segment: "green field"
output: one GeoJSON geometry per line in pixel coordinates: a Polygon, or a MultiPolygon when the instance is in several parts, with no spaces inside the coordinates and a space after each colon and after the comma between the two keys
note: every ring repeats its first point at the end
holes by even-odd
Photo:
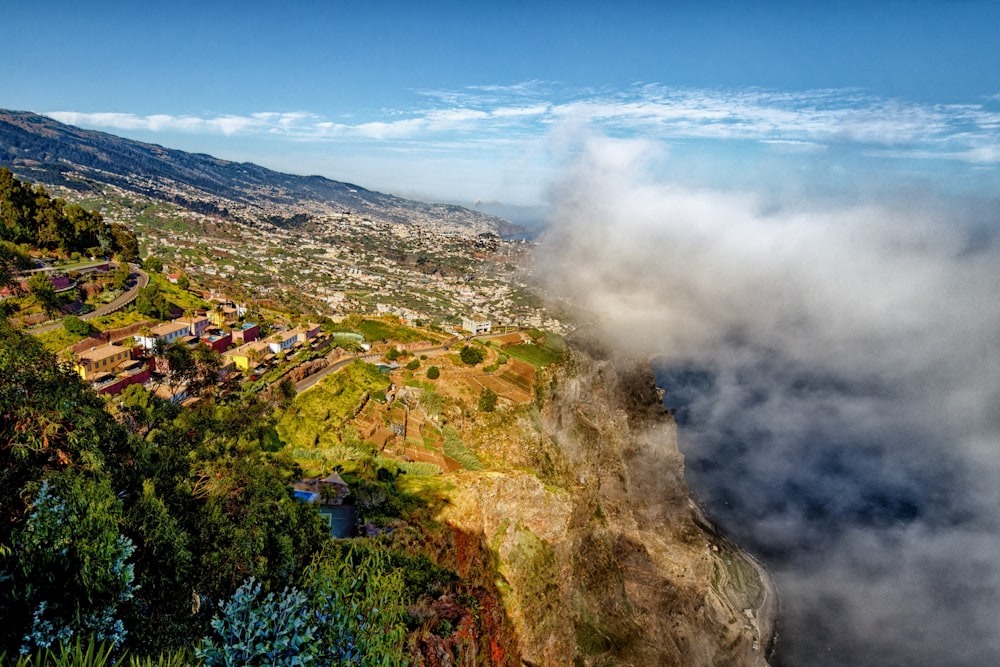
{"type": "Polygon", "coordinates": [[[556,334],[539,332],[532,332],[533,342],[504,348],[503,352],[509,356],[531,364],[537,368],[541,368],[554,363],[559,363],[564,360],[566,353],[566,345],[564,340],[556,334]]]}
{"type": "Polygon", "coordinates": [[[342,452],[345,444],[353,448],[361,443],[345,442],[341,435],[342,428],[353,418],[365,395],[373,395],[386,389],[388,380],[374,365],[356,361],[340,371],[327,376],[317,386],[297,397],[290,408],[279,418],[276,429],[283,442],[294,449],[334,449],[342,452]]]}

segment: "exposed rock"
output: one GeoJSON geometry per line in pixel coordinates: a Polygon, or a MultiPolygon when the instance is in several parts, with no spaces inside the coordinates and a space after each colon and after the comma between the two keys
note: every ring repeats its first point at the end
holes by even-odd
{"type": "MultiPolygon", "coordinates": [[[[515,647],[524,665],[685,665],[766,665],[763,651],[770,639],[768,621],[758,630],[758,610],[771,601],[759,569],[731,545],[701,527],[688,496],[673,418],[663,407],[647,363],[597,361],[577,349],[568,364],[551,378],[533,441],[550,465],[543,480],[530,472],[459,472],[438,517],[454,531],[450,546],[440,545],[439,561],[453,567],[464,579],[479,580],[486,589],[495,589],[517,642],[488,664],[516,664],[515,647]]],[[[532,433],[511,436],[531,441],[532,433]]]]}

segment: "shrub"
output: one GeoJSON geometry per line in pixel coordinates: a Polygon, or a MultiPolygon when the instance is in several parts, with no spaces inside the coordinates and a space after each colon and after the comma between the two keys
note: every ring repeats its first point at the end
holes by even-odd
{"type": "Polygon", "coordinates": [[[315,559],[304,575],[301,588],[287,588],[280,594],[261,595],[261,585],[252,578],[242,585],[211,622],[216,637],[205,640],[196,653],[206,666],[269,665],[318,665],[340,667],[351,665],[383,665],[393,667],[408,664],[404,652],[405,627],[403,602],[404,586],[402,575],[393,565],[388,554],[376,549],[342,551],[334,547],[315,559]]]}
{"type": "Polygon", "coordinates": [[[426,375],[427,379],[434,380],[440,377],[440,372],[438,366],[432,366],[427,369],[426,375]]]}
{"type": "Polygon", "coordinates": [[[478,407],[480,412],[493,412],[496,407],[498,396],[496,392],[490,388],[486,388],[482,393],[479,400],[478,407]]]}
{"type": "Polygon", "coordinates": [[[415,359],[406,364],[405,368],[412,371],[417,370],[420,366],[419,360],[415,359]]]}
{"type": "Polygon", "coordinates": [[[76,316],[69,316],[63,319],[63,325],[65,330],[72,334],[84,337],[89,336],[97,330],[88,322],[83,320],[76,316]]]}
{"type": "Polygon", "coordinates": [[[460,353],[460,357],[463,363],[469,365],[475,365],[483,361],[485,355],[482,349],[469,345],[463,347],[460,353]]]}

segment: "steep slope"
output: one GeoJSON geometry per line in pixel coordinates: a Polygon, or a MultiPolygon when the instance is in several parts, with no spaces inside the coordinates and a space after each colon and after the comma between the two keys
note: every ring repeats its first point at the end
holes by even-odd
{"type": "Polygon", "coordinates": [[[453,487],[439,517],[447,528],[433,540],[439,562],[457,570],[464,578],[493,578],[516,638],[516,650],[523,665],[609,665],[654,666],[765,665],[775,599],[766,576],[747,556],[705,527],[689,499],[672,416],[664,409],[647,364],[596,360],[576,349],[569,364],[552,377],[539,418],[510,425],[501,434],[484,434],[479,451],[493,450],[523,472],[464,472],[453,475],[453,487]],[[494,560],[482,558],[483,544],[494,560]]]}
{"type": "Polygon", "coordinates": [[[458,206],[417,202],[317,176],[301,176],[279,173],[251,163],[236,163],[201,154],[189,153],[66,125],[36,113],[0,110],[0,164],[35,182],[81,187],[88,179],[179,204],[201,212],[211,212],[249,222],[263,222],[286,226],[315,225],[347,213],[377,222],[430,224],[464,231],[493,232],[502,235],[515,232],[518,228],[505,220],[458,206]]]}

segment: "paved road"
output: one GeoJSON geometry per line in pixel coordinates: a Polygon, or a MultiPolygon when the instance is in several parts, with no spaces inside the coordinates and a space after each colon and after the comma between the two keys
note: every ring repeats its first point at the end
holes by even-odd
{"type": "MultiPolygon", "coordinates": [[[[81,320],[89,320],[119,310],[134,301],[140,289],[145,288],[149,281],[150,276],[133,264],[128,281],[134,285],[111,302],[81,316],[81,320]]],[[[54,323],[28,330],[31,334],[36,335],[55,330],[63,326],[61,320],[54,323]]]]}

